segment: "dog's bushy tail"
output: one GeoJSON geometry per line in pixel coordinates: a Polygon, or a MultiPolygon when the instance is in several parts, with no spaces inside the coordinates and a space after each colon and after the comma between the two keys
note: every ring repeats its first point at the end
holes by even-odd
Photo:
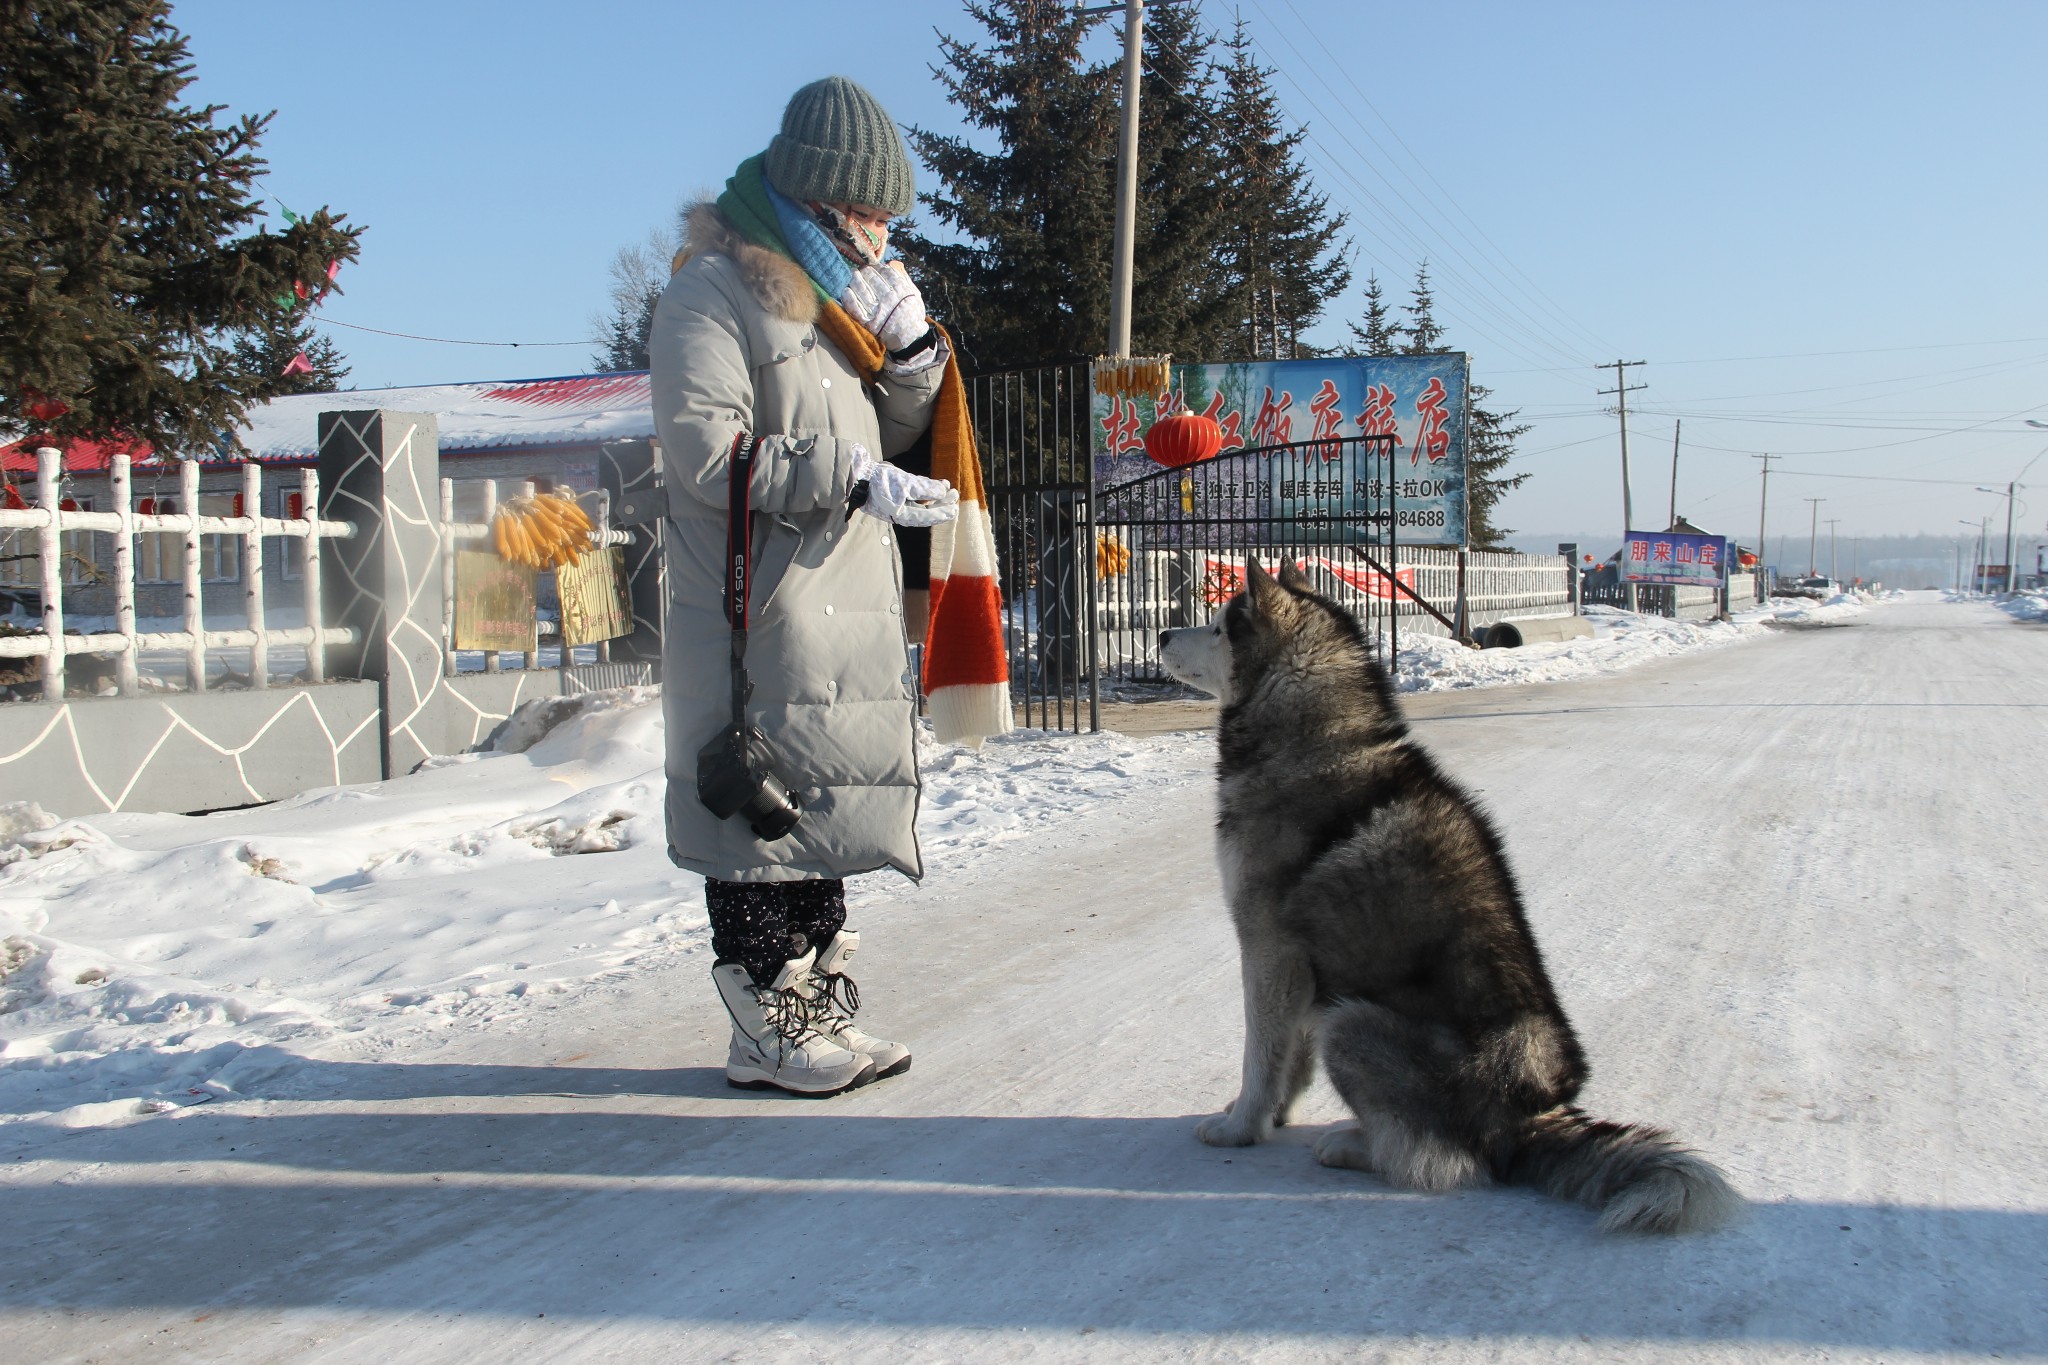
{"type": "Polygon", "coordinates": [[[1601,1211],[1600,1229],[1607,1232],[1678,1233],[1713,1229],[1735,1220],[1743,1212],[1743,1201],[1718,1169],[1659,1128],[1595,1120],[1573,1106],[1563,1104],[1528,1121],[1507,1164],[1505,1179],[1601,1211]]]}

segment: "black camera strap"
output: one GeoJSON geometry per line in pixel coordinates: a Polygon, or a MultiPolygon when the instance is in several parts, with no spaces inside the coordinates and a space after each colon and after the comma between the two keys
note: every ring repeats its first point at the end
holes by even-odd
{"type": "Polygon", "coordinates": [[[746,729],[745,704],[751,688],[744,664],[748,629],[748,598],[751,574],[750,479],[757,442],[753,435],[743,432],[736,438],[729,456],[730,473],[726,565],[726,613],[732,629],[731,663],[734,724],[742,731],[746,729]]]}

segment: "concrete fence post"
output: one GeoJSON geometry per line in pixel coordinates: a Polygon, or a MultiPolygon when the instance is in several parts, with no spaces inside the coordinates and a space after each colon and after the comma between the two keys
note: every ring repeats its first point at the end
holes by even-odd
{"type": "Polygon", "coordinates": [[[441,749],[435,694],[442,680],[443,605],[440,584],[438,433],[435,415],[372,410],[323,412],[318,417],[319,516],[354,523],[357,533],[327,545],[321,609],[327,624],[354,629],[355,642],[330,648],[326,663],[329,673],[378,682],[381,717],[380,761],[384,778],[408,772],[441,749]]]}

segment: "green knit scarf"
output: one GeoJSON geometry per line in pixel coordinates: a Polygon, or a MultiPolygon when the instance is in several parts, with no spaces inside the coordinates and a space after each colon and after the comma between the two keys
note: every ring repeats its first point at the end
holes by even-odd
{"type": "MultiPolygon", "coordinates": [[[[741,162],[716,202],[717,209],[745,239],[801,264],[785,237],[774,205],[769,196],[765,179],[766,153],[761,153],[741,162]]],[[[834,297],[806,270],[806,276],[821,301],[832,302],[834,297]]]]}

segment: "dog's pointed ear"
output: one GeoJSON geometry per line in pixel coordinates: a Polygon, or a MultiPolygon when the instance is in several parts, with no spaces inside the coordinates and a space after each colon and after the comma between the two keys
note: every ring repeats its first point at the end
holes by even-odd
{"type": "Polygon", "coordinates": [[[1276,580],[1260,565],[1256,557],[1248,554],[1246,562],[1246,580],[1248,600],[1252,610],[1268,615],[1287,595],[1276,580]]]}
{"type": "Polygon", "coordinates": [[[1283,558],[1279,568],[1278,581],[1281,586],[1292,591],[1311,591],[1310,580],[1292,559],[1283,558]]]}

